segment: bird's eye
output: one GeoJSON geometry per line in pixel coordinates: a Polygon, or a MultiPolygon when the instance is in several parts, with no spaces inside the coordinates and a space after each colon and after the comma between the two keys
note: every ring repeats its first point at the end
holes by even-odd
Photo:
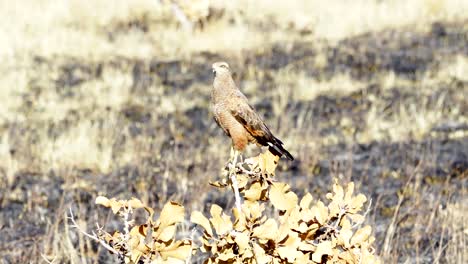
{"type": "Polygon", "coordinates": [[[222,64],[222,65],[219,66],[226,69],[228,68],[227,65],[222,64]]]}

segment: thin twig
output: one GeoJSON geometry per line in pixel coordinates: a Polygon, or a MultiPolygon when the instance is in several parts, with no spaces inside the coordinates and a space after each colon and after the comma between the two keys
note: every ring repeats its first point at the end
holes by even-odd
{"type": "Polygon", "coordinates": [[[46,263],[51,264],[55,263],[55,261],[57,257],[55,255],[54,258],[52,260],[48,260],[46,256],[43,254],[41,254],[41,256],[46,263]]]}
{"type": "Polygon", "coordinates": [[[365,220],[367,216],[370,211],[372,203],[372,199],[369,199],[369,203],[367,209],[363,215],[363,220],[359,222],[354,224],[352,227],[353,228],[354,228],[362,224],[363,222],[364,224],[364,218],[365,220]]]}
{"type": "Polygon", "coordinates": [[[236,177],[236,173],[232,171],[230,173],[231,183],[232,181],[232,187],[234,191],[235,197],[235,201],[236,207],[239,213],[241,213],[241,199],[239,191],[238,184],[236,177]]]}
{"type": "Polygon", "coordinates": [[[98,238],[95,234],[92,235],[88,233],[81,229],[81,228],[76,222],[71,208],[69,208],[70,216],[66,217],[73,223],[72,227],[76,228],[79,232],[95,241],[100,243],[100,244],[111,252],[115,254],[120,258],[123,258],[122,254],[117,251],[108,244],[103,240],[98,238]]]}

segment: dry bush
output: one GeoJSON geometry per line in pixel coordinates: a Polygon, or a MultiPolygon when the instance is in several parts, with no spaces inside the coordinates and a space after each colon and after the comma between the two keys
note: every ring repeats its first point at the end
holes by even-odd
{"type": "Polygon", "coordinates": [[[172,202],[167,203],[161,211],[159,220],[152,221],[153,210],[134,197],[127,201],[97,197],[96,203],[112,208],[113,213],[122,217],[124,224],[123,231],[117,231],[112,235],[100,229],[96,239],[110,251],[118,255],[122,263],[183,263],[190,260],[190,252],[208,254],[205,263],[381,263],[372,245],[375,239],[371,234],[373,229],[367,225],[362,228],[367,212],[361,212],[367,199],[363,194],[354,194],[354,183],[350,183],[344,188],[335,180],[332,192],[327,194],[327,203],[315,199],[307,192],[300,200],[288,184],[276,181],[272,178],[279,158],[267,152],[225,170],[227,179],[220,182],[210,183],[219,188],[227,187],[238,188],[244,199],[241,209],[233,208],[231,215],[223,211],[220,206],[215,204],[211,206],[209,218],[199,211],[192,212],[191,222],[202,227],[204,233],[199,239],[201,243],[195,251],[191,244],[195,242],[190,239],[176,240],[176,225],[184,220],[184,208],[179,204],[172,202]],[[143,208],[149,213],[145,224],[137,225],[128,217],[137,208],[143,208]]]}
{"type": "Polygon", "coordinates": [[[184,263],[192,251],[191,241],[186,239],[177,240],[176,237],[177,224],[184,221],[184,207],[174,202],[170,202],[166,203],[161,212],[158,220],[152,221],[154,210],[144,205],[139,199],[133,198],[130,200],[118,200],[114,198],[110,199],[102,196],[96,198],[96,203],[112,209],[113,213],[121,217],[124,224],[123,230],[119,231],[115,231],[112,235],[100,229],[97,235],[92,236],[97,240],[112,253],[117,254],[121,263],[137,263],[141,262],[148,263],[184,263]],[[149,213],[144,224],[136,225],[134,220],[130,218],[134,210],[141,208],[145,209],[149,213]]]}

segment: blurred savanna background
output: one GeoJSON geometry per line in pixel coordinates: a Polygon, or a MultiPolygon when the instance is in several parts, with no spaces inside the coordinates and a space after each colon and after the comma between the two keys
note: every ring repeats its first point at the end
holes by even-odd
{"type": "MultiPolygon", "coordinates": [[[[373,200],[366,221],[372,226],[376,237],[376,250],[385,263],[467,263],[468,201],[467,192],[468,150],[468,0],[406,0],[190,1],[124,0],[66,1],[23,0],[0,1],[0,263],[114,263],[115,258],[70,226],[67,216],[70,207],[83,229],[94,230],[97,222],[110,230],[118,225],[109,211],[93,205],[98,194],[123,199],[137,197],[157,210],[167,201],[174,200],[184,205],[187,212],[207,209],[213,202],[230,208],[233,204],[233,193],[212,188],[207,182],[219,179],[221,170],[229,157],[230,141],[215,124],[208,109],[212,79],[211,64],[222,59],[229,63],[243,92],[296,159],[292,162],[282,159],[276,177],[292,186],[297,193],[311,192],[315,199],[324,198],[334,178],[344,183],[354,181],[357,189],[373,200]]],[[[180,233],[189,237],[192,227],[188,222],[180,233]]],[[[260,150],[253,146],[244,156],[256,155],[260,150]]]]}

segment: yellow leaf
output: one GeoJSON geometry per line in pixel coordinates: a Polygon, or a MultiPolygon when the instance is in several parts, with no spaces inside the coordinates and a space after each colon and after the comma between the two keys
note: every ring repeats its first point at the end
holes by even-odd
{"type": "Polygon", "coordinates": [[[304,252],[312,252],[316,250],[316,246],[313,245],[309,243],[306,242],[308,241],[306,241],[302,242],[299,246],[298,249],[304,252]]]}
{"type": "Polygon", "coordinates": [[[299,264],[304,263],[310,263],[310,253],[305,253],[307,254],[302,254],[302,255],[296,258],[295,263],[299,264]]]}
{"type": "Polygon", "coordinates": [[[294,247],[298,247],[301,243],[301,239],[299,238],[298,233],[294,232],[295,231],[290,231],[287,238],[285,242],[282,243],[284,247],[285,246],[294,247]]]}
{"type": "Polygon", "coordinates": [[[273,154],[268,150],[264,152],[266,153],[262,153],[255,157],[247,159],[246,163],[251,165],[251,168],[254,169],[259,168],[261,172],[266,173],[269,175],[273,175],[275,174],[275,170],[278,164],[279,158],[279,157],[273,154]]]}
{"type": "Polygon", "coordinates": [[[235,239],[234,239],[239,248],[239,253],[242,254],[248,249],[250,249],[250,246],[249,241],[250,241],[249,237],[246,233],[240,232],[238,233],[236,233],[235,239]]]}
{"type": "MultiPolygon", "coordinates": [[[[239,231],[243,232],[242,231],[246,230],[246,215],[243,213],[238,211],[237,208],[233,208],[233,214],[235,218],[234,227],[235,230],[239,231]]],[[[244,206],[243,204],[242,206],[244,206]]]]}
{"type": "Polygon", "coordinates": [[[249,177],[248,177],[245,175],[237,175],[236,178],[238,182],[238,187],[239,189],[243,189],[247,184],[249,181],[249,177]]]}
{"type": "Polygon", "coordinates": [[[358,214],[352,214],[347,216],[355,223],[363,223],[365,219],[366,218],[362,215],[358,214]]]}
{"type": "Polygon", "coordinates": [[[310,209],[302,209],[301,212],[301,220],[305,222],[308,222],[314,219],[315,215],[313,211],[312,212],[312,208],[310,209]]]}
{"type": "Polygon", "coordinates": [[[307,228],[309,229],[307,233],[307,238],[310,239],[314,239],[312,238],[319,229],[321,225],[317,224],[318,223],[314,223],[312,224],[307,228]]]}
{"type": "Polygon", "coordinates": [[[286,240],[289,234],[289,232],[292,232],[289,227],[288,223],[282,223],[279,228],[277,233],[276,242],[279,243],[284,243],[286,240]]]}
{"type": "Polygon", "coordinates": [[[123,202],[122,201],[118,201],[114,198],[113,197],[110,201],[109,199],[109,203],[114,214],[117,214],[123,206],[123,202]]]}
{"type": "Polygon", "coordinates": [[[260,182],[256,182],[252,184],[249,189],[246,190],[244,194],[245,199],[252,201],[256,201],[260,200],[260,199],[263,189],[260,182]]]}
{"type": "Polygon", "coordinates": [[[160,254],[163,258],[165,260],[169,258],[174,258],[182,260],[184,260],[188,258],[192,251],[192,246],[190,242],[190,241],[185,240],[183,241],[179,241],[175,243],[170,246],[163,249],[159,252],[160,254]]]}
{"type": "Polygon", "coordinates": [[[281,210],[289,210],[293,208],[297,205],[298,198],[296,194],[290,191],[289,190],[290,186],[284,183],[279,182],[277,183],[273,183],[270,188],[269,197],[271,202],[276,209],[281,210]]]}
{"type": "Polygon", "coordinates": [[[338,216],[342,209],[343,204],[337,200],[335,200],[334,197],[332,201],[328,206],[328,211],[329,217],[334,217],[338,216]]]}
{"type": "Polygon", "coordinates": [[[130,231],[130,235],[133,236],[142,236],[143,238],[146,237],[147,231],[147,225],[136,225],[138,226],[134,226],[130,231]]]}
{"type": "Polygon", "coordinates": [[[182,222],[184,219],[184,207],[177,203],[172,201],[166,203],[163,208],[160,215],[159,220],[161,224],[161,227],[165,227],[176,223],[182,222]]]}
{"type": "Polygon", "coordinates": [[[190,221],[203,227],[208,234],[212,237],[213,235],[212,229],[209,221],[201,212],[197,211],[196,211],[192,213],[190,221]]]}
{"type": "Polygon", "coordinates": [[[335,179],[335,183],[333,185],[333,193],[329,193],[326,195],[327,199],[331,200],[339,204],[342,204],[343,202],[344,196],[344,192],[343,187],[342,187],[339,185],[338,184],[336,180],[335,179]]]}
{"type": "Polygon", "coordinates": [[[253,236],[258,238],[260,239],[273,240],[276,238],[278,231],[278,227],[276,221],[273,219],[268,219],[265,223],[261,225],[254,228],[253,231],[253,236]]]}
{"type": "Polygon", "coordinates": [[[217,181],[213,182],[209,181],[209,184],[212,186],[219,188],[225,188],[225,187],[229,185],[224,181],[223,182],[217,181]]]}
{"type": "Polygon", "coordinates": [[[360,194],[353,198],[352,198],[349,205],[350,205],[350,208],[349,212],[351,213],[355,213],[361,210],[362,207],[367,200],[366,196],[362,194],[360,194]]]}
{"type": "Polygon", "coordinates": [[[245,215],[252,221],[256,221],[257,219],[261,217],[264,210],[264,205],[256,201],[252,201],[246,200],[242,206],[242,210],[245,215]]]}
{"type": "Polygon", "coordinates": [[[225,250],[228,252],[223,252],[218,255],[217,259],[222,260],[220,261],[225,261],[225,262],[233,260],[237,257],[236,256],[232,251],[233,250],[225,250]]]}
{"type": "Polygon", "coordinates": [[[368,239],[371,234],[372,230],[372,228],[368,225],[356,231],[354,235],[351,239],[351,245],[358,245],[362,243],[364,241],[368,239]]]}
{"type": "Polygon", "coordinates": [[[176,225],[171,225],[162,229],[161,233],[160,231],[158,237],[154,237],[157,239],[164,242],[168,242],[169,240],[173,239],[176,231],[176,225]]]}
{"type": "Polygon", "coordinates": [[[95,200],[95,204],[104,205],[102,206],[108,207],[110,206],[110,202],[109,199],[103,196],[97,196],[95,200]]]}
{"type": "Polygon", "coordinates": [[[346,190],[344,199],[347,204],[351,199],[354,191],[354,183],[352,182],[350,182],[347,187],[347,190],[346,190]]]}
{"type": "Polygon", "coordinates": [[[311,210],[314,216],[321,225],[323,225],[328,218],[328,208],[320,201],[318,201],[312,208],[311,210]]]}
{"type": "Polygon", "coordinates": [[[342,218],[342,219],[339,224],[342,228],[343,229],[351,229],[351,225],[352,227],[351,223],[347,217],[346,217],[342,218]]]}
{"type": "Polygon", "coordinates": [[[271,257],[265,254],[265,251],[259,244],[255,243],[254,242],[253,247],[254,254],[258,264],[264,264],[271,263],[271,257]]]}
{"type": "Polygon", "coordinates": [[[323,241],[317,245],[317,249],[316,250],[312,255],[312,260],[317,263],[322,263],[322,256],[325,255],[330,255],[333,253],[332,246],[332,242],[330,241],[323,241]]]}
{"type": "Polygon", "coordinates": [[[131,254],[130,259],[131,259],[131,263],[138,263],[138,262],[141,257],[143,253],[141,251],[137,250],[131,250],[131,254]]]}
{"type": "Polygon", "coordinates": [[[313,199],[311,194],[309,193],[308,193],[301,199],[300,204],[301,209],[304,209],[309,208],[310,205],[313,199]]]}
{"type": "MultiPolygon", "coordinates": [[[[298,228],[300,223],[302,219],[302,211],[301,213],[299,207],[295,207],[295,208],[287,212],[289,212],[288,220],[287,220],[289,223],[289,227],[294,230],[298,228]]],[[[285,215],[287,215],[286,213],[285,215]]]]}
{"type": "Polygon", "coordinates": [[[134,197],[132,197],[132,199],[128,201],[127,202],[127,206],[129,206],[131,208],[135,209],[144,208],[149,214],[151,219],[152,215],[153,217],[154,211],[153,209],[149,207],[144,205],[140,200],[134,197]]]}
{"type": "Polygon", "coordinates": [[[344,251],[340,253],[339,253],[338,257],[341,259],[346,261],[346,263],[358,263],[358,262],[354,256],[351,252],[352,251],[344,251]]]}
{"type": "Polygon", "coordinates": [[[348,229],[342,228],[340,231],[338,236],[340,244],[346,248],[349,248],[350,246],[350,240],[353,234],[352,230],[350,229],[348,229]]]}
{"type": "Polygon", "coordinates": [[[286,259],[289,263],[293,263],[295,261],[296,257],[298,257],[303,254],[299,252],[296,247],[292,247],[284,246],[282,247],[278,247],[277,250],[278,255],[283,259],[286,259]]]}
{"type": "Polygon", "coordinates": [[[308,227],[306,223],[303,222],[299,224],[294,230],[302,234],[307,232],[308,231],[308,227]]]}
{"type": "Polygon", "coordinates": [[[150,263],[153,264],[184,264],[187,262],[184,260],[178,259],[170,257],[168,257],[167,260],[162,260],[158,259],[150,263]]]}
{"type": "Polygon", "coordinates": [[[222,208],[215,204],[213,204],[210,211],[212,218],[210,218],[210,221],[212,225],[216,231],[218,235],[224,235],[228,233],[232,230],[232,223],[230,219],[226,214],[222,213],[222,208]]]}
{"type": "Polygon", "coordinates": [[[143,204],[139,199],[132,197],[132,199],[128,201],[128,206],[135,209],[142,208],[145,206],[143,204]]]}

